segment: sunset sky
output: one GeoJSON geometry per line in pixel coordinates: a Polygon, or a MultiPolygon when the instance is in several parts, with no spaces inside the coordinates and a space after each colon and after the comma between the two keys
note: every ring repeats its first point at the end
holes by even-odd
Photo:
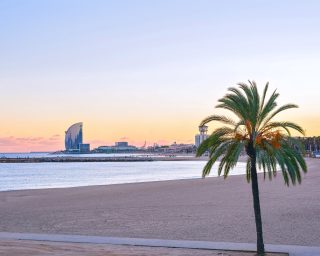
{"type": "Polygon", "coordinates": [[[149,145],[155,143],[165,144],[174,142],[193,143],[198,124],[206,116],[215,113],[214,107],[218,99],[226,93],[227,88],[252,78],[262,87],[269,80],[271,89],[277,89],[281,95],[279,103],[296,103],[301,107],[297,110],[290,110],[281,117],[300,123],[306,130],[308,136],[320,135],[320,28],[320,1],[240,1],[186,0],[120,1],[81,1],[77,0],[29,1],[1,0],[0,5],[0,105],[1,113],[0,140],[0,152],[50,151],[64,149],[64,132],[72,123],[84,122],[84,139],[93,148],[99,145],[110,145],[119,140],[125,140],[140,147],[146,140],[149,145]]]}

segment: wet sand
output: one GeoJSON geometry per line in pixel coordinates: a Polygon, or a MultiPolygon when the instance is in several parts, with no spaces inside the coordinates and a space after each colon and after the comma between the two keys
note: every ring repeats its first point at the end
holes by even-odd
{"type": "MultiPolygon", "coordinates": [[[[251,191],[251,187],[246,181],[245,176],[231,176],[225,180],[221,178],[214,178],[191,180],[152,182],[145,183],[58,189],[49,189],[0,192],[0,230],[8,232],[19,232],[75,234],[170,239],[197,240],[255,243],[255,227],[251,191]]],[[[285,187],[281,172],[272,182],[264,181],[260,175],[260,187],[262,214],[265,243],[320,246],[320,159],[308,159],[309,173],[304,177],[301,185],[285,187]]]]}

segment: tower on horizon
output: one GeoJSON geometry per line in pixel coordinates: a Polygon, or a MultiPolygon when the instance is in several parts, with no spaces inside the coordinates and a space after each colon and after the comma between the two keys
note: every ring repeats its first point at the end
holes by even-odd
{"type": "Polygon", "coordinates": [[[207,132],[208,130],[208,126],[204,126],[206,125],[202,126],[199,126],[199,135],[198,133],[195,137],[195,146],[198,148],[203,141],[208,138],[207,132]]]}

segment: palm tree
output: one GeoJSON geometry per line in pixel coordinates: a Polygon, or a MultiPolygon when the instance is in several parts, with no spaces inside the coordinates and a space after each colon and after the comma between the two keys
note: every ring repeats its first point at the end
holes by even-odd
{"type": "Polygon", "coordinates": [[[260,205],[257,172],[257,167],[263,170],[264,178],[268,175],[270,181],[274,175],[275,177],[278,167],[281,169],[284,179],[285,184],[289,186],[290,179],[292,184],[301,183],[301,177],[300,168],[303,172],[307,172],[307,167],[302,154],[303,148],[299,140],[291,137],[290,130],[295,130],[304,135],[304,130],[298,125],[294,123],[286,121],[275,121],[274,118],[281,112],[285,110],[299,107],[293,104],[287,104],[278,108],[276,101],[279,95],[275,90],[267,100],[268,82],[266,85],[261,96],[258,91],[256,83],[249,81],[249,84],[239,83],[239,88],[229,88],[228,93],[218,101],[219,103],[215,108],[228,110],[234,114],[235,120],[224,115],[213,115],[206,118],[199,124],[202,126],[212,121],[218,121],[224,124],[225,126],[215,129],[211,135],[200,145],[197,151],[197,157],[202,156],[205,152],[209,152],[209,159],[203,170],[203,177],[208,176],[214,163],[219,161],[218,168],[218,175],[220,176],[223,170],[224,179],[228,176],[229,172],[237,163],[240,155],[245,152],[247,156],[246,171],[247,182],[251,182],[256,226],[257,240],[257,251],[259,255],[264,255],[265,250],[264,247],[260,205]]]}

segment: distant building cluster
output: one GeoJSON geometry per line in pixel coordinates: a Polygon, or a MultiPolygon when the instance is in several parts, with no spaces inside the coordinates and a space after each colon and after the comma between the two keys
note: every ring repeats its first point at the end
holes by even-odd
{"type": "Polygon", "coordinates": [[[122,142],[116,142],[114,146],[101,146],[91,151],[90,150],[90,144],[84,143],[83,142],[83,124],[84,123],[81,122],[71,125],[65,133],[65,152],[68,153],[91,153],[89,152],[98,153],[126,153],[139,151],[139,149],[135,146],[128,145],[128,142],[120,141],[122,142]]]}
{"type": "Polygon", "coordinates": [[[129,145],[128,142],[116,142],[114,146],[101,146],[94,150],[94,152],[99,153],[127,153],[139,151],[139,149],[135,146],[129,145]]]}
{"type": "Polygon", "coordinates": [[[175,141],[173,144],[169,145],[162,146],[155,144],[153,146],[149,146],[147,149],[147,152],[165,154],[171,155],[176,154],[183,154],[194,153],[196,149],[194,144],[177,144],[175,141]]]}
{"type": "Polygon", "coordinates": [[[208,128],[207,126],[199,126],[199,133],[195,137],[195,144],[178,144],[175,142],[170,145],[162,146],[155,144],[152,146],[146,147],[146,144],[140,148],[129,144],[128,142],[124,141],[115,142],[115,145],[108,146],[108,145],[98,147],[90,151],[90,144],[86,143],[83,143],[83,123],[79,122],[74,124],[69,127],[65,133],[65,153],[70,153],[123,153],[144,152],[169,154],[186,153],[195,153],[196,150],[203,141],[208,138],[207,132],[208,128]]]}
{"type": "Polygon", "coordinates": [[[306,154],[311,157],[320,157],[320,137],[299,137],[299,139],[303,145],[305,150],[306,154]]]}

